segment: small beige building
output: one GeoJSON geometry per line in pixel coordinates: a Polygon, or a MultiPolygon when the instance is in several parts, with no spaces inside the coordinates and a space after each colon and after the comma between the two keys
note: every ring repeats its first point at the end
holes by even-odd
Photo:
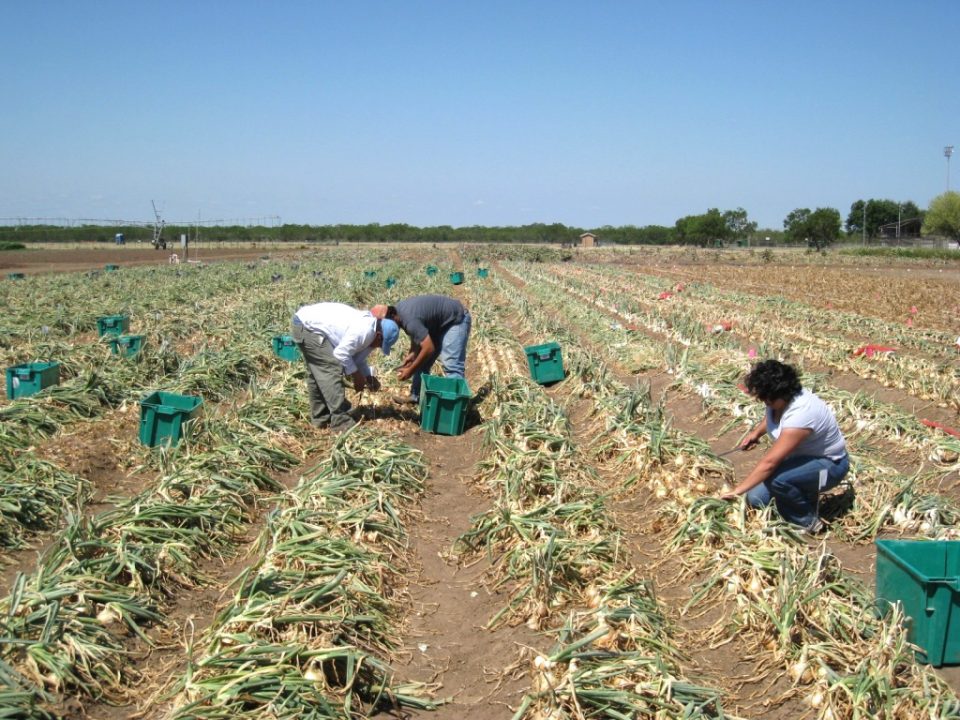
{"type": "Polygon", "coordinates": [[[587,232],[580,235],[580,247],[594,247],[598,244],[596,236],[591,233],[587,232]]]}

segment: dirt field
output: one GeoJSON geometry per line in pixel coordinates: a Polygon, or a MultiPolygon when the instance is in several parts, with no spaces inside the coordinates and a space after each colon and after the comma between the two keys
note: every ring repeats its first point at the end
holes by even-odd
{"type": "MultiPolygon", "coordinates": [[[[408,613],[395,665],[405,678],[441,686],[436,695],[450,700],[434,712],[411,712],[410,716],[476,720],[511,718],[530,686],[530,652],[550,645],[543,635],[520,624],[491,631],[482,628],[505,600],[489,581],[490,561],[484,559],[463,568],[451,554],[453,543],[492,502],[476,483],[477,464],[485,458],[483,416],[477,417],[462,437],[442,437],[418,431],[415,414],[385,403],[362,415],[366,423],[406,427],[400,438],[423,452],[429,468],[427,488],[412,517],[404,594],[408,613]]],[[[811,712],[780,667],[767,666],[745,639],[710,646],[702,638],[729,607],[692,618],[682,611],[696,584],[682,573],[682,558],[670,557],[670,533],[659,514],[664,503],[642,488],[619,490],[623,478],[598,465],[599,485],[611,489],[609,504],[631,565],[651,582],[679,631],[691,670],[726,693],[725,709],[739,717],[794,718],[811,712]]],[[[846,310],[892,321],[911,320],[910,327],[960,333],[955,303],[960,303],[960,270],[931,267],[870,268],[858,272],[841,265],[817,270],[824,291],[823,310],[846,310]],[[868,287],[881,289],[866,309],[856,298],[868,287]]],[[[135,408],[128,406],[74,426],[32,449],[36,455],[89,480],[94,492],[83,512],[94,514],[112,507],[116,498],[133,497],[153,483],[156,475],[130,465],[136,439],[135,408]]],[[[263,497],[264,504],[238,544],[238,554],[205,565],[210,585],[178,599],[169,612],[170,627],[155,632],[159,648],[133,643],[130,658],[148,690],[159,688],[184,669],[182,629],[188,625],[198,633],[211,624],[230,594],[225,588],[251,561],[248,556],[271,501],[263,497]]],[[[580,347],[602,356],[619,382],[632,387],[649,382],[653,398],[663,401],[672,428],[704,441],[716,454],[735,446],[740,431],[677,383],[676,375],[660,367],[638,371],[621,363],[585,328],[575,329],[580,347]]],[[[704,283],[760,298],[772,295],[809,300],[811,286],[789,267],[776,268],[776,284],[769,283],[770,268],[633,260],[625,272],[656,275],[675,283],[704,283]]],[[[2,271],[32,274],[98,270],[110,262],[123,266],[167,264],[170,252],[126,247],[64,250],[30,250],[0,253],[2,271]]],[[[855,393],[866,393],[910,415],[951,427],[960,427],[960,402],[936,401],[855,372],[809,359],[807,369],[829,377],[831,385],[855,393]]],[[[591,398],[572,396],[563,382],[545,392],[569,414],[573,441],[586,452],[598,441],[591,398]]],[[[119,719],[137,713],[148,719],[166,717],[167,705],[144,705],[144,693],[131,690],[125,704],[113,705],[89,700],[63,707],[63,716],[119,719]]],[[[841,559],[845,571],[871,585],[877,560],[873,545],[828,534],[821,548],[841,559]]],[[[253,248],[199,249],[199,261],[294,258],[301,250],[253,248]]],[[[871,442],[871,453],[908,475],[929,465],[915,453],[892,442],[871,442]]],[[[494,274],[561,324],[565,313],[535,296],[534,287],[507,265],[491,264],[494,274]]],[[[30,550],[11,553],[0,577],[0,593],[8,592],[18,572],[29,572],[48,542],[42,535],[30,550]]],[[[521,346],[541,342],[503,293],[492,294],[509,333],[521,346]]],[[[333,438],[319,431],[317,451],[280,478],[286,487],[294,487],[302,472],[324,457],[333,438]]],[[[760,343],[755,331],[734,323],[725,336],[745,350],[760,343]]],[[[585,263],[555,270],[561,281],[597,280],[585,263]]],[[[756,463],[757,454],[736,453],[729,458],[735,476],[743,477],[756,463]]],[[[960,504],[960,477],[955,471],[941,479],[942,495],[960,504]]],[[[636,321],[622,312],[606,308],[599,311],[604,323],[631,325],[636,321]]],[[[474,389],[488,382],[472,355],[468,365],[468,380],[474,389]]],[[[938,671],[954,690],[960,688],[960,667],[938,671]]],[[[638,327],[632,332],[667,344],[668,334],[638,327]]],[[[853,345],[873,339],[851,326],[844,337],[853,345]]],[[[627,292],[627,284],[605,288],[610,298],[627,292]]],[[[448,290],[469,304],[469,287],[448,290]]],[[[937,359],[942,367],[957,368],[957,359],[937,359]]],[[[734,313],[738,300],[718,310],[734,313]]],[[[453,255],[451,263],[462,268],[464,259],[453,255]]],[[[810,540],[811,552],[818,552],[819,539],[810,540]]],[[[187,337],[184,348],[197,341],[187,337]]]]}
{"type": "MultiPolygon", "coordinates": [[[[137,266],[141,265],[168,264],[171,255],[176,252],[180,261],[187,261],[181,249],[154,250],[140,246],[102,246],[89,248],[56,248],[40,247],[0,252],[0,268],[4,273],[21,272],[26,274],[102,270],[106,264],[137,266]]],[[[222,260],[256,259],[263,256],[280,257],[295,255],[302,251],[291,249],[255,247],[201,247],[189,249],[189,261],[208,262],[222,260]]]]}

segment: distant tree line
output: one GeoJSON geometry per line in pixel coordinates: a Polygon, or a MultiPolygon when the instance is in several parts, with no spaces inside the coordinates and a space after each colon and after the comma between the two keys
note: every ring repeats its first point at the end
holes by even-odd
{"type": "MultiPolygon", "coordinates": [[[[165,225],[163,236],[169,246],[175,246],[183,233],[192,242],[199,238],[203,243],[232,242],[286,242],[303,244],[320,243],[384,242],[461,243],[503,243],[577,245],[583,232],[593,232],[604,244],[657,245],[688,243],[706,245],[721,241],[743,238],[756,233],[756,224],[746,220],[746,211],[739,210],[723,213],[722,232],[713,233],[715,209],[707,212],[708,222],[701,223],[693,216],[685,218],[674,227],[654,225],[644,226],[607,226],[584,228],[557,223],[516,226],[419,227],[405,224],[328,225],[232,226],[199,227],[165,225]]],[[[113,242],[117,233],[122,233],[127,243],[152,241],[153,229],[148,226],[116,226],[86,225],[71,227],[26,225],[0,227],[0,239],[35,242],[113,242]]],[[[765,229],[761,234],[775,242],[782,241],[783,232],[765,229]]]]}
{"type": "MultiPolygon", "coordinates": [[[[276,226],[219,226],[203,227],[166,225],[163,238],[174,247],[183,235],[207,243],[230,242],[286,242],[302,244],[321,243],[381,242],[462,243],[503,243],[577,245],[582,232],[592,232],[605,244],[642,245],[686,244],[707,247],[729,244],[801,244],[820,250],[840,239],[844,224],[848,236],[864,236],[871,240],[888,234],[892,223],[898,230],[909,226],[909,232],[897,233],[902,237],[922,233],[941,235],[960,243],[960,193],[948,192],[932,200],[929,211],[924,211],[911,201],[900,202],[884,199],[857,200],[852,204],[845,223],[841,222],[840,212],[833,208],[797,208],[789,213],[783,223],[783,230],[760,229],[743,208],[722,211],[714,207],[701,214],[682,217],[672,226],[604,226],[591,228],[539,223],[517,226],[419,227],[402,223],[351,225],[347,224],[317,225],[287,224],[276,226]]],[[[112,242],[117,233],[124,233],[127,243],[152,240],[153,227],[145,224],[141,226],[116,226],[86,225],[70,227],[36,225],[0,227],[0,242],[112,242]]]]}

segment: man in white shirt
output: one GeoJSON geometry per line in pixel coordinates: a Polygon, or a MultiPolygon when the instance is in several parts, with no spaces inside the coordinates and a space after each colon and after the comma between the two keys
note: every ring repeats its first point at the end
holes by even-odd
{"type": "Polygon", "coordinates": [[[379,320],[369,313],[344,304],[328,302],[304,306],[298,309],[292,320],[292,335],[305,360],[307,368],[307,383],[310,400],[311,423],[317,427],[327,427],[337,432],[349,429],[356,421],[347,413],[352,407],[344,394],[343,374],[350,376],[355,390],[359,392],[366,388],[377,391],[381,385],[366,362],[371,351],[378,346],[388,356],[399,335],[399,327],[391,320],[379,320]]]}

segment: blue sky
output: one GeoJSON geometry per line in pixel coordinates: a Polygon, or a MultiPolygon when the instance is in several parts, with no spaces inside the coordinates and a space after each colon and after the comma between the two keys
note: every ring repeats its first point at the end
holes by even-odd
{"type": "Polygon", "coordinates": [[[0,217],[36,217],[152,219],[151,199],[169,220],[280,217],[284,223],[405,223],[417,225],[505,225],[560,222],[576,226],[672,224],[683,215],[743,207],[763,227],[778,227],[795,207],[836,207],[845,219],[852,201],[866,197],[912,200],[922,207],[946,188],[945,144],[960,144],[960,96],[958,92],[960,1],[932,0],[913,3],[870,0],[611,2],[424,2],[397,0],[378,2],[29,2],[1,0],[4,40],[0,47],[0,217]]]}

